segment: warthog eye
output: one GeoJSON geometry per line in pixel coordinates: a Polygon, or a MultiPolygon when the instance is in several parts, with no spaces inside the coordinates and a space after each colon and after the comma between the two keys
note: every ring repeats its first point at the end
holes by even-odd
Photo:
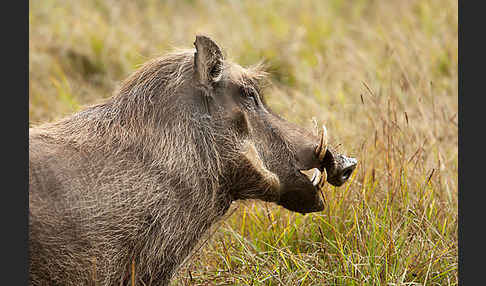
{"type": "Polygon", "coordinates": [[[259,105],[258,96],[258,94],[256,90],[252,87],[240,87],[242,96],[253,101],[253,103],[257,106],[259,105]]]}

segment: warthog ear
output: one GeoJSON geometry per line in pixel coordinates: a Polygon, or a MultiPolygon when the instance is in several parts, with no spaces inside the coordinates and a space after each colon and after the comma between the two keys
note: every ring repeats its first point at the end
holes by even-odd
{"type": "Polygon", "coordinates": [[[196,52],[194,56],[194,66],[195,74],[197,81],[201,84],[205,85],[209,85],[220,80],[222,74],[223,68],[223,55],[221,50],[218,45],[207,36],[197,35],[194,44],[196,48],[196,52]]]}

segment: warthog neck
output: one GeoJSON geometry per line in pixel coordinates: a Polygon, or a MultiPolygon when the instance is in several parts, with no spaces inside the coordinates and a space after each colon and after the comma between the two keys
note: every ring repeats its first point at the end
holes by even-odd
{"type": "Polygon", "coordinates": [[[221,191],[212,174],[194,171],[206,169],[193,167],[191,173],[187,172],[189,166],[169,160],[154,166],[149,159],[129,151],[107,154],[102,149],[73,147],[68,141],[62,143],[47,136],[31,136],[30,141],[30,231],[31,271],[32,281],[61,283],[68,286],[71,280],[77,285],[83,281],[89,284],[94,280],[101,285],[116,285],[130,278],[133,265],[137,279],[147,284],[165,285],[207,231],[227,210],[231,202],[227,194],[221,191]],[[54,242],[51,234],[57,233],[54,242]]]}

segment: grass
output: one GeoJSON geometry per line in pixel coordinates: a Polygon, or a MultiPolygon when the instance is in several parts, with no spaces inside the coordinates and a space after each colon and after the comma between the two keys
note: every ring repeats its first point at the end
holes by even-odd
{"type": "Polygon", "coordinates": [[[287,211],[275,205],[252,201],[235,203],[226,219],[215,228],[208,240],[180,270],[173,285],[458,285],[457,194],[458,29],[457,2],[436,0],[396,1],[280,1],[276,0],[262,1],[60,1],[29,1],[29,105],[30,125],[54,120],[111,95],[120,81],[145,61],[177,47],[191,47],[196,33],[208,33],[223,47],[228,57],[243,65],[253,64],[264,58],[270,67],[273,85],[266,90],[267,103],[277,112],[289,120],[311,129],[313,118],[326,124],[332,144],[342,151],[359,159],[359,165],[349,182],[339,188],[327,185],[324,193],[327,203],[325,211],[304,216],[287,211]]]}

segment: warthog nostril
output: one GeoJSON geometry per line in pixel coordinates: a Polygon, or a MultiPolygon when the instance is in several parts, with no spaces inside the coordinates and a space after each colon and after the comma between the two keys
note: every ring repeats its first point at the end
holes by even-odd
{"type": "Polygon", "coordinates": [[[354,158],[347,157],[341,154],[339,154],[334,151],[334,153],[328,149],[325,160],[328,159],[327,163],[328,162],[332,162],[326,168],[327,175],[327,180],[330,184],[334,186],[338,186],[338,187],[342,185],[349,179],[357,165],[358,161],[354,158]]]}
{"type": "Polygon", "coordinates": [[[342,175],[342,180],[345,181],[349,178],[352,173],[354,169],[354,167],[350,168],[347,168],[346,171],[345,169],[342,175]]]}
{"type": "Polygon", "coordinates": [[[353,158],[346,158],[345,169],[344,167],[341,173],[341,179],[343,182],[347,180],[351,175],[355,168],[357,164],[357,160],[353,158]]]}

